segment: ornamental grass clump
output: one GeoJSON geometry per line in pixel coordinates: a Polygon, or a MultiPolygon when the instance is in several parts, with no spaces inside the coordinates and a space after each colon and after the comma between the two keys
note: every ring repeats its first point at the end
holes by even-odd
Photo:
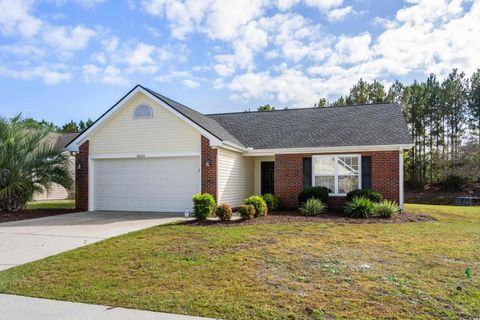
{"type": "Polygon", "coordinates": [[[347,202],[344,210],[346,214],[353,218],[367,218],[371,216],[373,211],[374,205],[374,203],[369,199],[365,197],[354,197],[351,201],[347,202]]]}
{"type": "Polygon", "coordinates": [[[202,193],[204,194],[195,194],[192,198],[192,200],[194,204],[194,213],[195,217],[199,220],[205,220],[212,214],[215,209],[216,204],[214,199],[213,196],[207,193],[202,193]]]}
{"type": "Polygon", "coordinates": [[[373,211],[373,215],[376,216],[384,218],[390,218],[392,217],[400,211],[400,208],[396,202],[387,200],[383,200],[383,201],[374,204],[373,211]]]}
{"type": "Polygon", "coordinates": [[[310,216],[316,216],[320,214],[325,211],[326,207],[326,205],[320,200],[315,198],[311,198],[301,205],[300,210],[303,215],[310,216]]]}

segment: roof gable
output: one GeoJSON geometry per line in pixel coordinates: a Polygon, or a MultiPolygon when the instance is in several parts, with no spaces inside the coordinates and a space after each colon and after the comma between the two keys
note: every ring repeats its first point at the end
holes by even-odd
{"type": "MultiPolygon", "coordinates": [[[[185,112],[180,112],[178,106],[177,109],[162,99],[159,98],[158,94],[153,94],[154,92],[139,85],[137,85],[101,116],[89,127],[67,145],[68,149],[73,151],[77,151],[79,146],[88,139],[88,137],[94,133],[106,123],[106,121],[116,114],[122,108],[138,93],[142,93],[151,99],[155,101],[161,106],[193,127],[210,140],[211,146],[218,146],[222,144],[223,139],[219,137],[193,120],[188,117],[185,112]]],[[[209,122],[213,121],[202,115],[209,122]]]]}

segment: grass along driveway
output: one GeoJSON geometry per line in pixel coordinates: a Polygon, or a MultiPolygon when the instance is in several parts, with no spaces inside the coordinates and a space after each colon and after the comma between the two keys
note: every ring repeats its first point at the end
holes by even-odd
{"type": "Polygon", "coordinates": [[[197,227],[177,225],[160,226],[111,239],[0,273],[0,292],[176,313],[233,319],[376,318],[445,318],[472,317],[480,315],[480,208],[418,205],[407,205],[407,211],[432,214],[439,221],[401,224],[344,224],[304,222],[303,223],[225,227],[197,227]],[[472,276],[468,280],[465,271],[469,267],[472,276]]]}
{"type": "Polygon", "coordinates": [[[75,207],[75,200],[42,200],[40,201],[32,201],[28,202],[26,208],[27,210],[40,209],[71,209],[75,207]]]}

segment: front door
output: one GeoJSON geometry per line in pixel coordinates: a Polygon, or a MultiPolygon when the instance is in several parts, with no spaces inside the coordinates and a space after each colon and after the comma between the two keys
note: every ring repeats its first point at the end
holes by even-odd
{"type": "Polygon", "coordinates": [[[264,161],[266,162],[261,162],[261,193],[262,195],[268,193],[274,194],[274,162],[272,161],[264,161]]]}

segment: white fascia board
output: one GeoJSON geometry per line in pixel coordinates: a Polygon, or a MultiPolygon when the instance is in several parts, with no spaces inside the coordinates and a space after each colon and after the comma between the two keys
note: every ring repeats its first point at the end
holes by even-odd
{"type": "Polygon", "coordinates": [[[68,146],[68,151],[78,151],[79,146],[88,139],[88,137],[92,134],[120,109],[133,98],[136,94],[140,92],[159,104],[165,109],[167,110],[190,125],[204,136],[209,139],[211,146],[219,146],[223,143],[221,140],[179,112],[138,85],[137,87],[115,105],[112,109],[102,116],[102,119],[95,123],[89,128],[76,138],[75,141],[68,146]]]}
{"type": "Polygon", "coordinates": [[[414,146],[412,144],[398,144],[394,145],[382,145],[360,146],[346,146],[336,147],[296,148],[267,149],[249,149],[242,155],[247,156],[271,156],[277,154],[285,154],[308,153],[333,153],[346,152],[375,151],[391,151],[403,149],[408,149],[414,146]]]}
{"type": "Polygon", "coordinates": [[[247,149],[236,144],[226,141],[224,141],[219,147],[229,150],[237,152],[243,153],[248,150],[247,149]]]}

